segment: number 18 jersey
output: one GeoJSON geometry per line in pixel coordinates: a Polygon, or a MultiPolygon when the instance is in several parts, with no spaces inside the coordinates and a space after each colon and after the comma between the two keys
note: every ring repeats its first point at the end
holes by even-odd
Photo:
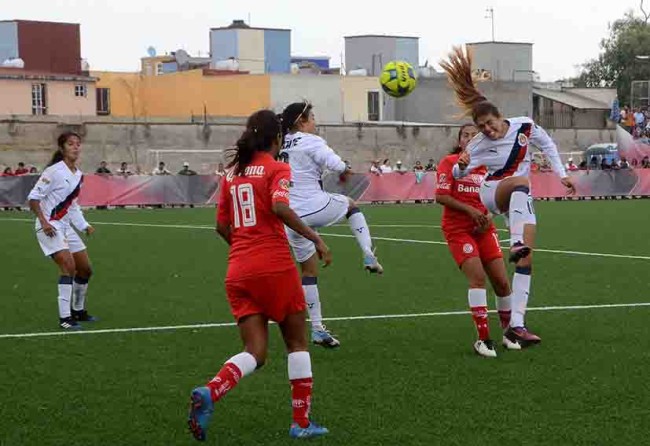
{"type": "Polygon", "coordinates": [[[278,202],[289,204],[289,192],[291,176],[290,167],[284,163],[275,161],[269,153],[257,152],[249,166],[245,170],[243,175],[234,175],[232,170],[222,179],[217,214],[217,221],[231,227],[231,245],[229,254],[226,281],[232,281],[256,275],[264,275],[295,268],[290,252],[283,223],[272,211],[273,203],[278,202]]]}

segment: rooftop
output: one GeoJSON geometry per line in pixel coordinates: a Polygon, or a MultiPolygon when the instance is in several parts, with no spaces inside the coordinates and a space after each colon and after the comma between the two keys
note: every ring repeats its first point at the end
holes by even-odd
{"type": "Polygon", "coordinates": [[[469,42],[465,45],[479,45],[498,44],[517,45],[521,45],[532,46],[533,44],[534,43],[523,42],[519,42],[497,41],[482,41],[480,42],[469,42]]]}
{"type": "Polygon", "coordinates": [[[217,30],[226,30],[239,29],[262,30],[286,31],[291,31],[290,29],[274,28],[252,27],[247,24],[242,20],[234,20],[230,25],[223,27],[219,27],[211,28],[210,31],[217,30]]]}
{"type": "Polygon", "coordinates": [[[394,38],[413,39],[419,39],[419,37],[411,36],[386,35],[372,34],[368,34],[366,35],[361,35],[347,36],[343,37],[346,39],[363,38],[394,38]]]}
{"type": "Polygon", "coordinates": [[[596,88],[575,88],[553,89],[540,88],[533,86],[533,94],[564,104],[577,109],[588,110],[609,110],[617,94],[616,89],[596,88]]]}
{"type": "Polygon", "coordinates": [[[96,81],[96,78],[89,76],[69,74],[53,73],[42,72],[18,68],[0,67],[0,79],[11,80],[30,80],[53,81],[67,81],[90,82],[96,81]]]}

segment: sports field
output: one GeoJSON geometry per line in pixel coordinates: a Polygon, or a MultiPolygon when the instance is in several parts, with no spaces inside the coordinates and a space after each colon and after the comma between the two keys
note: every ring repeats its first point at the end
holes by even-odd
{"type": "MultiPolygon", "coordinates": [[[[326,322],[343,344],[338,351],[311,348],[314,372],[313,419],[329,428],[332,434],[310,443],[338,445],[642,445],[650,439],[650,223],[650,200],[536,202],[539,230],[528,323],[543,339],[543,344],[521,352],[499,351],[496,360],[477,357],[470,348],[476,336],[467,309],[465,280],[453,263],[438,226],[441,210],[437,205],[369,206],[364,207],[386,274],[380,278],[365,275],[356,243],[346,225],[323,229],[335,257],[333,265],[322,273],[320,288],[326,322]]],[[[188,209],[87,211],[87,218],[98,230],[87,243],[95,271],[89,290],[89,311],[102,319],[79,334],[62,333],[57,329],[56,296],[57,272],[52,262],[43,257],[34,236],[32,217],[23,212],[0,212],[3,255],[0,291],[0,445],[185,445],[194,443],[185,425],[190,389],[211,379],[224,361],[242,348],[225,300],[223,285],[227,247],[214,233],[214,209],[188,209]]],[[[269,361],[263,369],[247,378],[217,406],[207,445],[277,445],[294,443],[287,436],[291,413],[285,358],[277,327],[273,327],[269,361]]],[[[493,338],[500,339],[497,315],[490,315],[493,338]]]]}

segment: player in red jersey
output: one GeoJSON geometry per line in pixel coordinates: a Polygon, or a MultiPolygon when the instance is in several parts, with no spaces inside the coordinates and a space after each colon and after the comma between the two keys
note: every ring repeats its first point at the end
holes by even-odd
{"type": "Polygon", "coordinates": [[[227,297],[233,314],[237,322],[244,345],[244,351],[230,358],[210,382],[193,390],[188,423],[195,439],[205,441],[207,428],[216,403],[244,377],[261,367],[266,360],[268,339],[268,321],[278,322],[288,353],[288,373],[292,391],[293,423],[289,431],[290,437],[303,438],[325,435],[328,430],[309,420],[311,401],[312,379],[311,363],[306,333],[305,302],[300,277],[291,255],[284,225],[313,242],[320,257],[327,266],[331,261],[330,251],[316,232],[305,225],[289,206],[290,166],[275,160],[281,146],[283,136],[280,118],[269,110],[261,110],[250,116],[245,130],[235,146],[227,175],[222,179],[217,217],[217,231],[230,246],[225,284],[227,297]]]}
{"type": "MultiPolygon", "coordinates": [[[[462,179],[455,179],[452,174],[452,168],[471,139],[478,134],[478,130],[473,124],[465,124],[459,131],[457,147],[438,165],[436,199],[444,208],[442,218],[442,229],[452,255],[457,264],[469,281],[468,300],[472,315],[478,334],[478,338],[473,347],[477,354],[487,357],[496,357],[494,342],[490,339],[486,287],[486,273],[497,296],[497,306],[502,329],[507,330],[510,322],[511,308],[511,291],[496,229],[490,219],[486,208],[481,202],[479,195],[479,186],[485,175],[485,168],[479,167],[462,179]]],[[[522,347],[504,336],[503,343],[506,348],[518,350],[522,347]]]]}

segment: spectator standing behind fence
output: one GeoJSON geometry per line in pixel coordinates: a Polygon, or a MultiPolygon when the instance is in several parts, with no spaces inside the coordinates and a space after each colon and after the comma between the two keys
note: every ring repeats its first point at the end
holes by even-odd
{"type": "Polygon", "coordinates": [[[408,170],[407,168],[403,166],[403,164],[401,160],[398,160],[396,163],[395,168],[393,171],[397,173],[404,174],[408,172],[408,170]]]}
{"type": "Polygon", "coordinates": [[[644,156],[641,162],[641,168],[650,168],[650,160],[649,156],[644,156]]]}
{"type": "Polygon", "coordinates": [[[33,166],[29,169],[29,173],[30,175],[39,174],[38,169],[34,166],[33,166]]]}
{"type": "Polygon", "coordinates": [[[183,169],[178,172],[178,175],[187,175],[185,176],[197,175],[197,172],[189,168],[189,164],[188,162],[184,162],[183,165],[183,169]]]}
{"type": "Polygon", "coordinates": [[[416,161],[414,166],[413,169],[415,176],[416,180],[416,184],[420,184],[422,181],[425,175],[425,169],[424,167],[419,160],[417,161],[416,161]]]}
{"type": "Polygon", "coordinates": [[[25,175],[29,173],[29,170],[26,168],[24,163],[19,161],[17,169],[14,171],[14,175],[18,176],[23,175],[25,175]]]}
{"type": "Polygon", "coordinates": [[[634,127],[635,123],[635,119],[633,114],[631,111],[627,111],[624,118],[622,118],[622,125],[628,133],[633,134],[634,127]]]}
{"type": "Polygon", "coordinates": [[[428,172],[433,172],[437,171],[437,166],[434,159],[432,158],[433,159],[429,159],[429,161],[427,165],[425,166],[425,170],[428,172]]]}
{"type": "Polygon", "coordinates": [[[111,175],[111,171],[107,168],[107,162],[105,161],[101,161],[99,166],[96,170],[95,173],[101,175],[111,175]]]}
{"type": "Polygon", "coordinates": [[[629,169],[630,167],[630,165],[625,157],[623,157],[621,158],[620,167],[622,169],[629,169]]]}
{"type": "Polygon", "coordinates": [[[117,170],[116,174],[120,176],[127,177],[132,175],[132,172],[129,170],[127,162],[122,162],[119,169],[117,170]]]}
{"type": "Polygon", "coordinates": [[[2,176],[6,177],[10,176],[14,176],[14,174],[11,168],[12,167],[6,166],[2,174],[2,176]]]}
{"type": "Polygon", "coordinates": [[[166,168],[165,163],[161,161],[161,163],[160,161],[157,168],[156,168],[152,171],[152,175],[171,175],[171,172],[166,168]]]}
{"type": "Polygon", "coordinates": [[[567,163],[566,164],[566,170],[569,171],[575,171],[579,170],[578,166],[573,162],[573,158],[569,158],[567,163]]]}
{"type": "Polygon", "coordinates": [[[226,175],[226,172],[223,163],[219,163],[216,172],[215,170],[215,175],[219,176],[223,176],[222,177],[226,175]]]}
{"type": "Polygon", "coordinates": [[[644,111],[638,108],[637,108],[634,114],[634,121],[636,129],[639,135],[640,135],[645,126],[645,115],[644,111]]]}
{"type": "Polygon", "coordinates": [[[381,167],[379,163],[379,160],[374,160],[376,161],[372,161],[370,169],[370,173],[375,175],[380,176],[382,173],[381,167]]]}
{"type": "Polygon", "coordinates": [[[382,173],[392,173],[393,171],[393,170],[390,164],[390,160],[389,159],[385,159],[382,164],[380,168],[382,173]]]}

